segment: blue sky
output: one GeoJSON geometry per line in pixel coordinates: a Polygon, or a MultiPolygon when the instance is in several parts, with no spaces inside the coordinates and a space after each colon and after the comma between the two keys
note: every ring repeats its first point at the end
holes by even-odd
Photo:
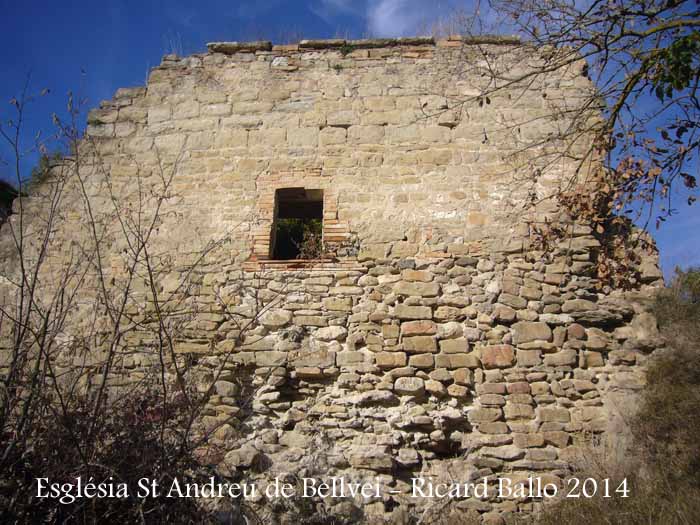
{"type": "MultiPolygon", "coordinates": [[[[102,100],[111,98],[118,87],[144,85],[150,68],[160,63],[163,54],[174,52],[185,54],[204,51],[209,41],[270,39],[276,42],[295,41],[299,38],[395,36],[416,34],[437,18],[447,15],[452,8],[468,6],[467,0],[257,0],[163,1],[105,0],[23,1],[0,0],[0,119],[11,118],[10,99],[20,93],[29,74],[33,93],[49,87],[50,93],[30,105],[25,142],[29,145],[36,130],[51,133],[51,113],[65,114],[67,91],[78,93],[87,100],[87,107],[94,107],[102,100]]],[[[675,266],[700,265],[700,205],[691,208],[682,204],[684,199],[682,194],[678,200],[679,214],[654,234],[660,249],[663,271],[668,275],[675,266]]],[[[36,161],[36,156],[29,155],[23,169],[28,172],[36,161]]],[[[0,164],[0,178],[8,179],[7,169],[0,164]]],[[[0,145],[0,156],[7,156],[7,149],[0,145]]]]}

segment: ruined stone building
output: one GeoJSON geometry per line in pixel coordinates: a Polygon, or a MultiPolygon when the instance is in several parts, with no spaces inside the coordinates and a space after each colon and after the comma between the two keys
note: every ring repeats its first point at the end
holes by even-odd
{"type": "MultiPolygon", "coordinates": [[[[87,201],[98,225],[101,267],[109,287],[126,277],[133,231],[147,231],[159,299],[174,329],[174,352],[205,382],[224,354],[228,359],[206,412],[205,424],[219,425],[214,438],[229,451],[223,461],[245,472],[261,456],[268,467],[251,475],[264,480],[288,471],[317,477],[342,476],[349,480],[376,479],[387,491],[364,502],[363,511],[377,521],[402,523],[406,512],[435,505],[435,500],[410,497],[410,477],[467,480],[499,475],[519,480],[535,474],[557,483],[566,477],[577,450],[604,435],[624,397],[643,387],[644,342],[655,334],[639,297],[662,282],[654,258],[643,259],[637,290],[624,292],[600,286],[593,269],[599,241],[585,225],[575,225],[559,246],[546,253],[533,242],[533,224],[559,211],[548,197],[573,176],[574,164],[562,159],[532,180],[521,161],[541,153],[562,122],[552,107],[573,103],[592,87],[578,64],[532,83],[516,82],[486,97],[494,78],[478,73],[496,63],[514,79],[541,58],[509,39],[451,40],[416,39],[306,42],[275,46],[265,42],[210,44],[208,53],[186,57],[167,56],[151,71],[146,87],[123,89],[89,113],[87,135],[78,151],[81,180],[67,185],[59,226],[52,235],[47,270],[58,284],[67,260],[95,238],[85,222],[87,201]],[[236,437],[238,378],[247,375],[257,389],[243,442],[236,437]],[[541,140],[543,147],[513,155],[521,146],[541,140]],[[532,208],[533,194],[543,203],[532,208]]],[[[143,378],[154,360],[148,331],[135,328],[125,334],[120,369],[143,378]]],[[[455,509],[497,524],[501,513],[532,510],[534,501],[455,499],[455,509]]],[[[82,284],[72,326],[100,326],[99,285],[82,284]]],[[[156,308],[145,268],[138,266],[126,310],[145,319],[156,308]]]]}

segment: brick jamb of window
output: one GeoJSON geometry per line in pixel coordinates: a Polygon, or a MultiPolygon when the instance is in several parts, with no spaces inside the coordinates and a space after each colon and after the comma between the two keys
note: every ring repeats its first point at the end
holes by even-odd
{"type": "Polygon", "coordinates": [[[351,238],[348,222],[338,220],[338,192],[330,185],[330,178],[322,177],[320,171],[290,172],[260,175],[257,182],[258,196],[256,203],[256,212],[257,222],[252,233],[252,253],[245,265],[249,270],[263,267],[272,269],[299,268],[328,269],[353,267],[357,265],[355,260],[346,258],[338,262],[336,255],[336,249],[351,238]],[[322,234],[325,250],[322,259],[273,260],[271,252],[271,238],[274,226],[276,194],[277,190],[287,188],[304,188],[308,190],[323,190],[323,200],[322,234]]]}

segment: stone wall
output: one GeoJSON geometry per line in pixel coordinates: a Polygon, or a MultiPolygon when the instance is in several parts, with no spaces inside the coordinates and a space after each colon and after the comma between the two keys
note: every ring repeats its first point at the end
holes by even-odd
{"type": "MultiPolygon", "coordinates": [[[[263,463],[251,476],[265,480],[284,473],[380,480],[383,496],[365,501],[364,512],[375,520],[404,521],[407,514],[435,505],[435,500],[411,499],[409,477],[468,480],[497,475],[521,479],[534,474],[559,483],[568,473],[574,453],[604,431],[622,396],[644,387],[643,362],[656,337],[654,324],[639,299],[662,282],[653,256],[643,261],[639,290],[632,294],[602,288],[592,272],[598,241],[585,226],[576,226],[566,240],[546,254],[530,244],[531,223],[557,210],[548,204],[531,211],[525,205],[533,196],[546,197],[572,174],[573,166],[562,161],[530,185],[521,180],[510,155],[526,143],[548,137],[562,122],[553,117],[552,105],[569,103],[591,87],[578,65],[528,86],[519,84],[480,103],[475,98],[486,89],[476,72],[489,56],[515,76],[542,59],[508,40],[478,41],[411,39],[372,41],[307,41],[294,45],[210,43],[210,53],[183,58],[168,56],[152,71],[146,88],[123,89],[90,114],[86,140],[78,153],[84,157],[82,183],[108,247],[103,254],[108,280],[124,278],[121,253],[128,248],[113,210],[161,207],[151,244],[158,257],[159,292],[189,311],[180,317],[175,350],[205,384],[224,357],[227,361],[204,419],[228,452],[221,465],[245,471],[263,463]],[[323,230],[328,253],[318,261],[270,261],[269,243],[274,214],[274,190],[290,186],[324,190],[323,230]],[[240,406],[237,378],[248,377],[258,391],[249,414],[240,406]],[[244,416],[248,434],[239,442],[235,423],[244,416]],[[168,180],[167,195],[148,194],[168,180]]],[[[71,245],[89,236],[77,182],[65,200],[72,205],[55,235],[50,271],[58,270],[71,245]]],[[[139,379],[155,359],[148,330],[127,333],[121,369],[139,379]]],[[[497,523],[502,513],[532,510],[532,500],[454,500],[455,511],[497,523]]],[[[154,310],[149,291],[136,287],[129,306],[136,317],[154,310]]],[[[84,308],[95,310],[95,288],[84,286],[84,308]]]]}

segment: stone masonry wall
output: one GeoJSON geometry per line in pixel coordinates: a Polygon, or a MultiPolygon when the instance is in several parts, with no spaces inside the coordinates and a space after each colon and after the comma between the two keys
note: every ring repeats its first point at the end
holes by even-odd
{"type": "MultiPolygon", "coordinates": [[[[373,41],[305,41],[298,45],[273,47],[268,43],[210,43],[209,53],[183,58],[168,56],[151,73],[146,88],[123,89],[91,113],[83,154],[86,160],[83,182],[110,247],[105,255],[107,279],[123,277],[120,254],[124,249],[111,203],[134,207],[169,174],[173,176],[151,244],[160,258],[159,292],[191,307],[179,330],[175,348],[204,384],[226,354],[227,363],[203,422],[217,429],[214,440],[226,449],[221,466],[264,479],[287,473],[377,480],[387,490],[361,505],[373,522],[406,523],[408,513],[428,509],[435,501],[409,497],[411,476],[467,481],[497,475],[521,480],[534,473],[558,484],[568,475],[572,456],[595,436],[603,436],[622,398],[644,387],[643,361],[656,342],[655,324],[643,306],[646,293],[662,283],[654,257],[644,258],[638,291],[625,293],[600,287],[592,270],[599,243],[586,226],[573,227],[571,237],[547,255],[530,244],[531,224],[557,210],[547,203],[531,213],[524,206],[533,195],[546,196],[573,172],[563,160],[530,186],[521,181],[508,156],[527,142],[550,136],[563,122],[552,117],[554,105],[570,103],[591,86],[580,67],[499,93],[487,102],[463,104],[486,88],[477,72],[489,57],[515,76],[542,59],[506,39],[478,41],[406,39],[373,41]],[[323,232],[328,253],[318,261],[270,261],[269,246],[274,207],[274,190],[289,187],[324,190],[323,232]],[[247,377],[259,390],[250,411],[239,404],[239,377],[247,377]],[[210,242],[221,240],[201,264],[192,271],[192,261],[210,242]],[[245,415],[246,435],[239,442],[236,421],[245,415]]],[[[505,513],[533,510],[533,501],[456,499],[451,511],[498,524],[505,513]]],[[[135,378],[143,378],[154,358],[146,330],[127,334],[121,367],[135,378]]],[[[78,216],[68,213],[54,238],[52,271],[58,269],[71,241],[89,235],[78,216]]],[[[131,310],[138,317],[153,309],[147,290],[135,289],[131,310]]],[[[92,311],[95,288],[84,288],[85,310],[92,311]]],[[[335,511],[347,512],[348,501],[335,501],[335,511]]],[[[78,194],[65,198],[79,209],[78,194]]]]}

